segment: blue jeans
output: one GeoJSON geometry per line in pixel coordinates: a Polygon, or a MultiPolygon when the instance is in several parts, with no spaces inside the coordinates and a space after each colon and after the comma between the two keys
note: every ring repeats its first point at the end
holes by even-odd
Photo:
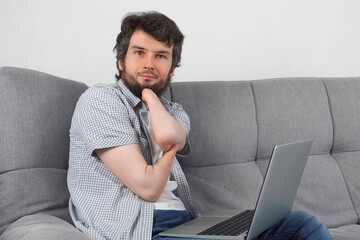
{"type": "MultiPolygon", "coordinates": [[[[283,240],[288,239],[301,240],[305,239],[312,240],[327,240],[332,238],[325,225],[316,217],[304,211],[293,211],[278,223],[271,227],[256,238],[259,240],[283,240]]],[[[187,211],[161,210],[156,210],[154,214],[153,229],[153,235],[152,240],[184,240],[189,238],[184,238],[162,237],[157,234],[161,232],[191,220],[192,218],[191,214],[187,211]]]]}

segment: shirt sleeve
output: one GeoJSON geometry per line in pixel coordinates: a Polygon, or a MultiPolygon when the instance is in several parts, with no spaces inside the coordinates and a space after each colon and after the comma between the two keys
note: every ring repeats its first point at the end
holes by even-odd
{"type": "Polygon", "coordinates": [[[190,131],[190,120],[188,115],[180,104],[167,101],[166,99],[162,99],[163,102],[168,112],[179,122],[184,126],[186,133],[186,142],[184,148],[176,154],[183,156],[186,156],[190,154],[190,150],[191,150],[188,136],[190,131]]]}
{"type": "Polygon", "coordinates": [[[117,90],[113,88],[102,85],[89,88],[80,98],[74,113],[74,120],[77,122],[78,128],[77,127],[78,134],[87,147],[92,151],[99,149],[107,148],[131,144],[138,144],[139,142],[136,132],[131,123],[128,109],[116,92],[117,90]]]}

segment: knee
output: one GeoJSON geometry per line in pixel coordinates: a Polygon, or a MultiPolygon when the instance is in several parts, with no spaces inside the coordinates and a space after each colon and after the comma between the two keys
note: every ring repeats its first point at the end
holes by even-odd
{"type": "Polygon", "coordinates": [[[268,230],[266,232],[262,237],[272,236],[282,234],[280,235],[288,234],[292,236],[292,239],[332,239],[326,227],[319,218],[305,211],[295,211],[291,212],[281,221],[268,230]]]}
{"type": "Polygon", "coordinates": [[[323,222],[316,216],[308,212],[302,210],[298,210],[289,214],[290,219],[288,220],[297,222],[299,227],[305,232],[312,233],[319,231],[323,233],[328,232],[327,228],[323,222]]]}
{"type": "Polygon", "coordinates": [[[296,220],[298,222],[304,222],[304,224],[305,224],[310,221],[314,223],[314,224],[316,223],[320,224],[322,223],[320,219],[314,215],[306,211],[302,210],[297,210],[292,212],[291,212],[288,217],[293,220],[296,220]]]}
{"type": "Polygon", "coordinates": [[[302,225],[300,232],[301,236],[305,239],[332,239],[332,238],[326,226],[318,217],[311,214],[305,211],[294,211],[293,214],[294,214],[294,218],[302,222],[299,224],[302,225]]]}
{"type": "Polygon", "coordinates": [[[298,210],[290,213],[286,219],[286,221],[291,222],[289,223],[295,224],[299,227],[302,228],[313,229],[322,228],[326,227],[322,221],[316,216],[308,212],[302,210],[298,210]]]}

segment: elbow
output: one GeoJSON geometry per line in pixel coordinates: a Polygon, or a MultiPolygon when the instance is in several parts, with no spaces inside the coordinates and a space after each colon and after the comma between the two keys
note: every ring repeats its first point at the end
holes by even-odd
{"type": "Polygon", "coordinates": [[[178,146],[178,151],[182,149],[183,148],[185,144],[185,140],[181,140],[184,139],[186,139],[186,134],[184,138],[182,138],[180,137],[175,134],[173,135],[161,135],[156,137],[156,140],[158,144],[162,151],[166,152],[175,144],[179,145],[178,146]]]}
{"type": "Polygon", "coordinates": [[[163,184],[158,183],[155,179],[152,178],[150,179],[146,177],[143,178],[139,177],[137,182],[136,187],[133,192],[139,197],[144,200],[151,202],[156,202],[160,197],[162,193],[164,188],[163,184]]]}
{"type": "Polygon", "coordinates": [[[161,195],[161,192],[156,190],[157,189],[150,188],[146,188],[148,189],[143,189],[142,191],[137,194],[141,199],[151,202],[157,202],[161,195]]]}
{"type": "Polygon", "coordinates": [[[156,140],[160,148],[165,152],[169,150],[174,143],[175,145],[175,141],[168,136],[164,135],[159,135],[161,136],[156,136],[156,140]]]}

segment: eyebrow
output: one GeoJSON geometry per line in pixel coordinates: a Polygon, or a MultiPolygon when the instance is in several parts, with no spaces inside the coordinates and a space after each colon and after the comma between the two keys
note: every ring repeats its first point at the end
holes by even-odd
{"type": "Polygon", "coordinates": [[[132,46],[131,48],[143,50],[145,50],[145,48],[135,45],[136,46],[132,46]]]}
{"type": "MultiPolygon", "coordinates": [[[[165,54],[170,55],[172,54],[168,51],[166,50],[163,50],[155,52],[158,54],[165,54]]],[[[148,50],[144,48],[136,45],[132,46],[131,49],[146,50],[144,51],[148,50]]]]}

